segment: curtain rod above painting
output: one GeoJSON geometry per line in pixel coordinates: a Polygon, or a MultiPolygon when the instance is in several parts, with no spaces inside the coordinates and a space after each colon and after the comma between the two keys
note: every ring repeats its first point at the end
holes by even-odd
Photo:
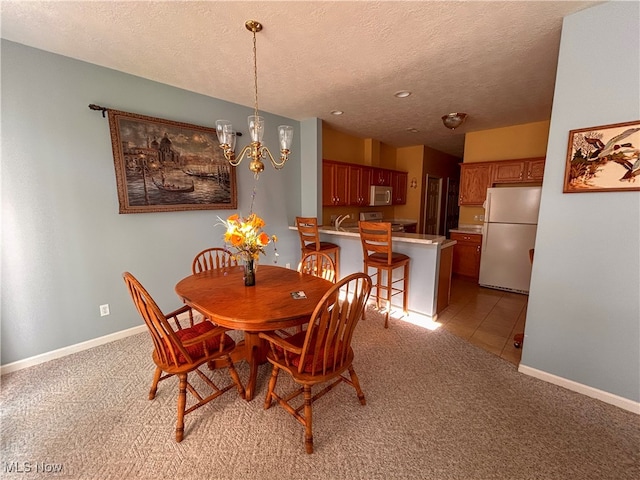
{"type": "Polygon", "coordinates": [[[98,105],[94,104],[89,104],[89,109],[98,111],[102,111],[102,114],[103,118],[107,118],[105,117],[105,113],[108,109],[106,107],[102,107],[98,105]]]}

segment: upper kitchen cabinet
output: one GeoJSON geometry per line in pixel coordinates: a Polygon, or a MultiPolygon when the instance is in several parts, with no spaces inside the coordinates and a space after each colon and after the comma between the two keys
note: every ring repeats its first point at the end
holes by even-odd
{"type": "Polygon", "coordinates": [[[391,186],[392,171],[387,169],[377,168],[372,168],[372,185],[385,186],[391,186]]]}
{"type": "Polygon", "coordinates": [[[493,182],[499,183],[512,182],[518,182],[523,180],[525,168],[525,160],[519,161],[497,162],[496,163],[493,168],[493,182]]]}
{"type": "Polygon", "coordinates": [[[394,170],[328,160],[323,160],[322,167],[323,176],[322,185],[322,206],[368,206],[370,202],[370,189],[371,185],[391,186],[393,190],[392,205],[399,205],[406,204],[407,198],[407,183],[408,173],[394,170]]]}
{"type": "Polygon", "coordinates": [[[486,198],[486,191],[492,184],[492,165],[489,163],[470,163],[461,165],[459,205],[476,205],[481,206],[484,202],[486,198]]]}
{"type": "Polygon", "coordinates": [[[467,163],[461,164],[460,190],[459,205],[482,206],[486,198],[486,189],[496,184],[542,182],[544,173],[545,157],[525,159],[467,163]]]}
{"type": "Polygon", "coordinates": [[[526,180],[531,181],[537,181],[542,182],[544,173],[545,163],[546,158],[537,158],[528,160],[526,166],[526,180]]]}
{"type": "Polygon", "coordinates": [[[369,205],[370,195],[370,188],[372,176],[372,169],[368,167],[353,165],[349,165],[348,196],[348,205],[366,206],[369,205]]]}
{"type": "Polygon", "coordinates": [[[408,173],[399,171],[393,171],[391,177],[391,182],[393,198],[393,205],[402,205],[406,204],[407,200],[407,193],[408,173]]]}
{"type": "Polygon", "coordinates": [[[347,205],[349,201],[349,164],[337,162],[323,161],[322,168],[323,179],[322,184],[322,202],[323,206],[340,206],[347,205]]]}
{"type": "Polygon", "coordinates": [[[533,158],[526,159],[503,161],[493,162],[493,183],[516,183],[525,182],[542,181],[544,170],[545,158],[533,158]]]}

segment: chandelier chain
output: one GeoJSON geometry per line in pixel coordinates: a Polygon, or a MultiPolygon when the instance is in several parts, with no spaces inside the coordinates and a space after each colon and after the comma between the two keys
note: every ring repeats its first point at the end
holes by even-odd
{"type": "Polygon", "coordinates": [[[254,86],[255,88],[254,115],[258,117],[258,85],[257,64],[257,60],[256,33],[257,32],[253,31],[253,46],[254,68],[254,86]]]}
{"type": "Polygon", "coordinates": [[[262,145],[262,139],[264,132],[264,119],[258,115],[258,80],[257,57],[257,44],[256,33],[262,31],[262,24],[254,20],[247,20],[245,24],[246,29],[253,33],[253,62],[254,84],[254,116],[249,116],[248,120],[251,137],[251,142],[242,149],[240,154],[236,156],[235,149],[236,134],[231,123],[226,120],[216,120],[216,129],[220,146],[224,152],[224,156],[232,166],[237,167],[244,158],[250,159],[249,169],[253,172],[257,181],[259,173],[265,169],[262,159],[269,159],[276,170],[282,168],[289,157],[293,134],[293,127],[286,125],[278,126],[278,133],[280,145],[280,157],[277,161],[266,146],[262,145]]]}

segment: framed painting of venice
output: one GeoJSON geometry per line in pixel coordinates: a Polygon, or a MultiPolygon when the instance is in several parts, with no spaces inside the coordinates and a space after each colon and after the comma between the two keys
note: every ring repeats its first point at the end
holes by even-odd
{"type": "Polygon", "coordinates": [[[109,122],[119,202],[119,213],[138,213],[191,210],[237,209],[236,170],[225,159],[219,145],[215,128],[210,128],[108,109],[109,122]]]}
{"type": "Polygon", "coordinates": [[[574,130],[570,130],[563,193],[615,191],[635,191],[640,190],[640,121],[636,121],[574,130]]]}

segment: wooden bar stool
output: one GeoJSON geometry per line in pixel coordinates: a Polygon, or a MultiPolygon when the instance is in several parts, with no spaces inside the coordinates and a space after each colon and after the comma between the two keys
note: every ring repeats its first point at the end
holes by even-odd
{"type": "Polygon", "coordinates": [[[335,280],[339,279],[339,269],[340,249],[339,245],[333,243],[320,241],[318,230],[317,217],[296,217],[296,226],[298,230],[301,244],[301,256],[304,257],[306,253],[317,252],[322,252],[333,256],[333,260],[335,265],[335,280]]]}
{"type": "Polygon", "coordinates": [[[380,309],[380,290],[386,290],[387,309],[384,328],[388,328],[388,320],[391,307],[391,299],[393,295],[403,294],[403,313],[408,314],[408,289],[410,256],[392,251],[392,239],[391,222],[373,222],[359,221],[359,227],[360,237],[363,249],[364,271],[368,275],[370,267],[376,269],[374,285],[376,289],[376,305],[380,309]],[[393,270],[403,267],[403,277],[393,281],[393,270]],[[403,282],[402,288],[394,287],[397,282],[403,282]],[[386,272],[386,283],[382,278],[382,271],[386,272]]]}

